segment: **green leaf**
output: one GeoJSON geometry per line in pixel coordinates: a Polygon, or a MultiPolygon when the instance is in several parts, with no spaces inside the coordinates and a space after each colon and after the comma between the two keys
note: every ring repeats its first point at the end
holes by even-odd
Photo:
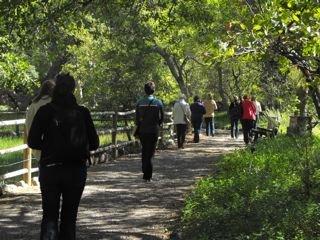
{"type": "Polygon", "coordinates": [[[242,30],[246,30],[247,28],[245,24],[241,23],[240,26],[242,30]]]}
{"type": "Polygon", "coordinates": [[[254,25],[253,29],[254,31],[258,31],[262,28],[261,25],[257,25],[259,24],[255,25],[254,25]]]}
{"type": "Polygon", "coordinates": [[[293,13],[292,17],[294,21],[299,22],[300,20],[298,16],[294,14],[293,13]]]}

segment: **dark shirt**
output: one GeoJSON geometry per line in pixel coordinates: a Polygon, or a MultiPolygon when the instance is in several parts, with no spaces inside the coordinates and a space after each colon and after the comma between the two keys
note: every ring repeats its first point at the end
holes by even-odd
{"type": "Polygon", "coordinates": [[[228,111],[229,116],[231,120],[237,120],[241,118],[242,114],[242,110],[241,103],[238,101],[232,101],[230,105],[228,111]]]}
{"type": "Polygon", "coordinates": [[[136,108],[136,125],[139,125],[139,133],[158,133],[159,129],[159,127],[163,122],[164,114],[163,109],[163,105],[161,101],[157,99],[152,95],[140,99],[137,103],[136,108]]]}
{"type": "MultiPolygon", "coordinates": [[[[46,163],[68,162],[68,159],[52,159],[52,156],[55,156],[56,153],[53,152],[54,146],[58,144],[54,142],[54,140],[49,137],[55,134],[49,131],[53,129],[49,127],[54,120],[55,116],[55,108],[49,103],[39,108],[33,120],[30,131],[28,137],[28,144],[30,148],[34,149],[41,150],[40,165],[45,159],[46,163]]],[[[95,129],[89,110],[85,107],[77,105],[76,101],[73,95],[62,101],[51,101],[56,105],[66,110],[70,108],[78,108],[82,114],[85,123],[87,136],[88,138],[89,150],[96,150],[99,146],[99,138],[95,129]]]]}
{"type": "Polygon", "coordinates": [[[204,105],[199,101],[192,103],[190,107],[191,113],[191,120],[194,121],[198,122],[202,122],[203,118],[203,116],[206,112],[204,105]]]}

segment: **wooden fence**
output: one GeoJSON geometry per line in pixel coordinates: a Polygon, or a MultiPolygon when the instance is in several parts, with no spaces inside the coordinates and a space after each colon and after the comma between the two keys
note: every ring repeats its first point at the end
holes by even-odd
{"type": "MultiPolygon", "coordinates": [[[[99,135],[111,135],[111,144],[102,146],[95,151],[91,152],[91,157],[93,164],[104,162],[106,161],[106,154],[109,154],[110,157],[114,159],[119,156],[119,150],[131,145],[137,145],[138,141],[133,138],[132,134],[134,123],[134,118],[135,110],[124,112],[93,112],[92,115],[95,125],[103,124],[106,126],[96,126],[99,135]],[[119,133],[125,133],[127,140],[118,142],[119,133]]],[[[26,144],[26,134],[24,134],[24,144],[22,145],[0,150],[0,156],[5,154],[23,151],[23,165],[22,169],[0,175],[0,181],[23,175],[22,178],[28,185],[31,185],[32,173],[38,172],[38,167],[32,168],[32,151],[26,144]]],[[[172,112],[165,112],[165,121],[160,130],[159,142],[159,146],[162,147],[165,145],[166,138],[171,139],[173,138],[173,131],[172,112]]],[[[16,126],[25,125],[25,119],[18,119],[16,120],[0,121],[0,127],[16,126]]],[[[0,166],[1,168],[1,161],[0,166]]]]}

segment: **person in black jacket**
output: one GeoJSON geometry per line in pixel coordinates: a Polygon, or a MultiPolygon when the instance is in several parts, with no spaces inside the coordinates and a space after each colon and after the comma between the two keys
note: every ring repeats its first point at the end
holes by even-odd
{"type": "Polygon", "coordinates": [[[191,120],[194,130],[194,142],[197,143],[199,142],[200,138],[200,132],[203,119],[203,116],[206,112],[205,108],[202,102],[201,101],[199,96],[194,96],[194,103],[192,103],[190,107],[191,113],[191,120]]]}
{"type": "Polygon", "coordinates": [[[238,97],[236,96],[234,96],[234,98],[232,102],[231,102],[229,106],[228,113],[230,119],[231,127],[231,138],[238,138],[238,132],[239,132],[238,128],[239,120],[240,120],[242,115],[242,111],[241,104],[238,97]]]}
{"type": "Polygon", "coordinates": [[[139,136],[142,147],[142,165],[143,179],[146,181],[150,181],[152,177],[153,169],[152,162],[152,158],[155,152],[158,138],[160,125],[162,124],[164,115],[163,110],[163,106],[162,102],[154,97],[153,94],[155,90],[155,84],[150,81],[145,84],[144,88],[146,96],[138,101],[136,107],[136,124],[139,130],[139,136]]]}
{"type": "Polygon", "coordinates": [[[33,120],[28,137],[28,144],[30,148],[41,150],[41,154],[39,164],[39,177],[42,199],[43,216],[41,226],[41,240],[74,240],[76,235],[75,231],[78,208],[86,180],[87,172],[87,168],[86,163],[89,158],[90,151],[98,148],[99,144],[99,139],[94,126],[89,110],[87,108],[78,105],[73,94],[75,87],[75,80],[70,74],[59,74],[56,78],[56,85],[53,92],[52,102],[40,107],[33,120]],[[61,196],[62,198],[62,204],[60,216],[60,227],[58,227],[60,204],[61,196]]]}

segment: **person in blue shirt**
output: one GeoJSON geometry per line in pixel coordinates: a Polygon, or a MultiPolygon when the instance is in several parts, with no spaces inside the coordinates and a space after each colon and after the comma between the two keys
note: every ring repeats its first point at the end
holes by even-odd
{"type": "Polygon", "coordinates": [[[192,103],[190,107],[191,113],[191,122],[194,129],[194,142],[197,143],[198,143],[200,139],[200,135],[201,125],[203,120],[203,116],[206,112],[205,108],[199,97],[200,96],[194,96],[194,103],[192,103]]]}
{"type": "Polygon", "coordinates": [[[142,165],[143,179],[146,181],[150,181],[152,177],[153,170],[152,161],[155,151],[159,134],[160,125],[163,123],[163,119],[164,115],[163,110],[163,106],[162,102],[154,97],[153,94],[155,91],[155,86],[154,82],[150,81],[144,85],[144,89],[146,96],[139,100],[136,105],[136,125],[138,129],[138,133],[139,137],[142,147],[142,165]]]}

